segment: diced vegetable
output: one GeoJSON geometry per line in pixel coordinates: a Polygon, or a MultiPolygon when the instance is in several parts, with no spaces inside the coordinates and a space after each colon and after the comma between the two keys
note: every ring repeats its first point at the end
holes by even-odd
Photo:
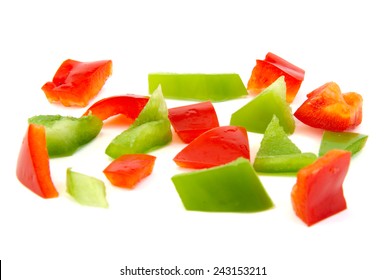
{"type": "Polygon", "coordinates": [[[42,88],[48,100],[53,103],[55,102],[59,102],[66,106],[77,106],[86,107],[90,100],[98,94],[104,85],[106,81],[112,73],[112,60],[105,60],[90,62],[84,62],[68,59],[61,64],[54,76],[52,81],[45,83],[42,88]]]}
{"type": "Polygon", "coordinates": [[[302,122],[312,127],[333,131],[343,131],[354,128],[362,122],[362,106],[363,100],[360,94],[353,92],[342,94],[342,93],[338,85],[334,82],[329,82],[316,89],[307,95],[307,100],[295,111],[294,116],[302,122]]]}
{"type": "Polygon", "coordinates": [[[184,148],[172,159],[181,167],[199,169],[212,167],[228,163],[240,157],[250,160],[250,152],[247,132],[244,127],[230,126],[223,126],[214,128],[204,133],[199,136],[184,148]]]}
{"type": "Polygon", "coordinates": [[[189,143],[201,134],[211,129],[219,126],[217,115],[215,109],[210,101],[206,101],[189,105],[182,106],[169,109],[169,118],[172,125],[177,134],[181,139],[184,143],[189,143]]]}
{"type": "Polygon", "coordinates": [[[46,129],[46,140],[48,151],[50,157],[60,157],[69,156],[76,152],[78,148],[88,143],[98,135],[103,125],[102,120],[95,116],[86,116],[79,118],[56,115],[40,115],[29,118],[29,123],[43,125],[46,129]]]}
{"type": "Polygon", "coordinates": [[[281,76],[285,76],[286,88],[287,86],[286,94],[286,98],[287,102],[291,103],[295,98],[304,79],[305,71],[280,57],[274,54],[269,52],[266,56],[264,60],[256,60],[256,65],[253,69],[249,80],[247,85],[247,89],[249,93],[254,94],[258,94],[270,85],[281,76]]]}
{"type": "Polygon", "coordinates": [[[360,151],[365,145],[369,136],[367,135],[351,132],[340,132],[324,131],[319,151],[319,156],[323,155],[329,151],[334,149],[338,149],[350,151],[352,156],[360,151]]]}
{"type": "Polygon", "coordinates": [[[185,100],[210,101],[214,102],[219,101],[224,101],[248,95],[246,88],[238,74],[231,73],[227,74],[188,74],[166,73],[151,73],[148,75],[149,91],[151,93],[161,84],[165,98],[180,99],[185,100]]]}
{"type": "Polygon", "coordinates": [[[131,126],[113,139],[105,150],[106,154],[113,158],[117,158],[122,155],[129,154],[146,153],[150,151],[166,145],[172,140],[171,124],[168,118],[168,110],[162,92],[161,87],[158,87],[152,95],[147,103],[137,118],[131,126]]]}
{"type": "Polygon", "coordinates": [[[351,153],[343,150],[331,150],[323,156],[319,158],[312,164],[300,170],[297,176],[297,181],[291,192],[291,198],[293,207],[296,214],[301,220],[309,226],[338,213],[346,209],[347,207],[343,191],[343,183],[349,168],[351,153]]]}
{"type": "Polygon", "coordinates": [[[207,169],[187,173],[177,174],[171,178],[186,210],[216,212],[257,212],[267,210],[274,206],[273,202],[264,188],[248,160],[244,158],[240,158],[227,164],[207,169]]]}
{"type": "Polygon", "coordinates": [[[292,134],[295,129],[295,122],[289,105],[286,101],[286,86],[284,76],[281,76],[267,88],[248,103],[232,114],[230,123],[231,125],[242,126],[251,132],[264,133],[269,123],[271,122],[273,115],[277,116],[284,131],[288,134],[292,134]]]}
{"type": "Polygon", "coordinates": [[[121,95],[108,97],[100,100],[95,103],[89,107],[83,115],[84,116],[92,115],[96,116],[102,120],[105,120],[111,117],[116,115],[121,114],[134,121],[138,116],[148,101],[149,97],[130,94],[126,95],[121,95]]]}
{"type": "Polygon", "coordinates": [[[88,206],[107,208],[108,207],[108,203],[106,199],[106,191],[104,182],[94,177],[89,176],[78,172],[73,171],[68,167],[66,180],[67,184],[67,190],[68,194],[72,197],[79,203],[83,205],[88,206]]]}
{"type": "Polygon", "coordinates": [[[48,153],[46,145],[45,127],[38,125],[30,124],[23,140],[19,154],[17,163],[16,174],[19,181],[26,187],[36,194],[44,198],[53,198],[58,196],[58,193],[52,181],[51,177],[48,153]]]}
{"type": "Polygon", "coordinates": [[[132,189],[144,178],[150,175],[152,172],[156,158],[155,156],[144,154],[127,154],[119,157],[109,164],[103,171],[105,175],[111,183],[113,185],[119,187],[132,189]]]}
{"type": "Polygon", "coordinates": [[[302,153],[300,149],[291,141],[281,126],[280,126],[278,118],[274,115],[264,134],[264,136],[261,142],[260,147],[256,155],[253,166],[256,172],[277,173],[287,173],[296,172],[303,167],[308,165],[315,161],[317,157],[314,153],[302,153]]]}

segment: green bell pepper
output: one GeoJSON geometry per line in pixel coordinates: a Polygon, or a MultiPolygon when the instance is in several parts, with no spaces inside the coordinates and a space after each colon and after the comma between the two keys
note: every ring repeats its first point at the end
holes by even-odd
{"type": "Polygon", "coordinates": [[[231,125],[242,126],[251,132],[264,133],[273,116],[275,114],[278,118],[282,127],[287,134],[292,134],[295,129],[295,121],[290,107],[286,100],[286,86],[284,76],[281,76],[267,88],[248,103],[232,114],[230,123],[231,125]]]}
{"type": "Polygon", "coordinates": [[[79,203],[86,206],[90,206],[106,208],[108,207],[108,203],[106,199],[106,191],[104,182],[96,178],[77,172],[72,171],[70,167],[67,170],[66,184],[67,186],[67,193],[72,197],[79,203]]]}
{"type": "Polygon", "coordinates": [[[163,95],[161,87],[158,87],[151,96],[149,100],[137,118],[131,126],[113,139],[106,149],[105,153],[114,159],[126,154],[146,153],[150,151],[166,145],[172,140],[172,136],[171,125],[168,116],[168,110],[163,95]]]}
{"type": "Polygon", "coordinates": [[[319,150],[319,157],[325,154],[329,151],[335,149],[346,150],[351,152],[351,155],[353,155],[360,151],[365,145],[369,136],[367,135],[351,132],[340,132],[324,131],[323,134],[321,144],[319,150]]]}
{"type": "Polygon", "coordinates": [[[310,164],[316,160],[317,156],[312,153],[302,153],[300,149],[291,141],[280,124],[278,118],[274,115],[265,132],[253,164],[255,171],[267,173],[293,173],[310,164]]]}
{"type": "Polygon", "coordinates": [[[227,164],[215,167],[192,172],[178,174],[172,177],[172,180],[186,210],[215,212],[257,212],[266,210],[272,208],[274,205],[248,160],[244,158],[239,158],[227,164]]]}
{"type": "Polygon", "coordinates": [[[69,156],[75,153],[78,148],[88,143],[96,137],[102,129],[103,121],[97,117],[92,115],[77,118],[68,116],[52,115],[38,115],[28,119],[29,123],[41,125],[45,126],[47,146],[49,157],[60,157],[69,156]]]}
{"type": "Polygon", "coordinates": [[[150,73],[148,76],[149,92],[151,93],[160,85],[162,86],[163,94],[167,98],[187,100],[210,101],[214,102],[219,101],[224,101],[237,98],[248,95],[246,88],[238,74],[231,73],[227,74],[187,74],[165,73],[150,73]]]}

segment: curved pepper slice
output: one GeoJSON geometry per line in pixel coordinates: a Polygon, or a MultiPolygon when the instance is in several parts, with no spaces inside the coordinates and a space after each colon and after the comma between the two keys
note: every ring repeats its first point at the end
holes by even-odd
{"type": "Polygon", "coordinates": [[[110,117],[121,114],[132,120],[135,120],[149,100],[149,97],[145,96],[141,96],[132,94],[122,95],[108,97],[100,100],[96,102],[87,109],[83,116],[92,115],[96,116],[102,120],[106,120],[110,117]]]}
{"type": "Polygon", "coordinates": [[[70,59],[68,59],[61,64],[54,76],[52,81],[46,83],[41,87],[50,103],[59,102],[66,106],[76,106],[85,107],[93,97],[97,95],[105,83],[108,78],[112,73],[112,60],[105,60],[90,62],[82,62],[70,59]]]}
{"type": "Polygon", "coordinates": [[[177,134],[181,139],[184,143],[189,143],[206,131],[219,126],[217,115],[215,109],[210,101],[208,101],[172,108],[169,109],[169,118],[172,125],[177,134]]]}
{"type": "Polygon", "coordinates": [[[50,157],[60,157],[69,156],[76,152],[78,148],[88,143],[96,137],[102,129],[103,123],[98,117],[91,115],[78,118],[68,116],[54,115],[40,115],[29,118],[28,122],[45,126],[46,130],[46,140],[48,152],[50,157]]]}
{"type": "Polygon", "coordinates": [[[227,164],[211,168],[185,173],[174,175],[172,180],[184,206],[188,210],[214,212],[257,212],[271,209],[274,205],[272,201],[250,163],[246,158],[239,158],[227,164]]]}
{"type": "Polygon", "coordinates": [[[334,82],[328,82],[307,95],[307,100],[295,111],[294,116],[302,122],[312,127],[333,131],[343,131],[354,128],[362,122],[362,108],[363,100],[360,94],[353,92],[342,94],[342,93],[338,85],[334,82]]]}
{"type": "Polygon", "coordinates": [[[256,60],[256,65],[253,69],[249,80],[247,85],[247,89],[249,93],[254,94],[258,94],[261,92],[281,76],[285,76],[285,81],[287,86],[286,97],[287,102],[291,103],[295,98],[304,79],[305,71],[302,69],[274,54],[269,52],[266,56],[264,60],[256,60]]]}
{"type": "Polygon", "coordinates": [[[369,136],[367,135],[351,132],[340,132],[324,131],[321,142],[319,150],[319,156],[323,155],[329,151],[334,149],[338,149],[350,151],[352,156],[360,151],[365,145],[369,136]]]}
{"type": "Polygon", "coordinates": [[[212,167],[228,163],[240,157],[250,160],[250,152],[247,132],[244,127],[230,126],[222,126],[220,127],[214,128],[200,135],[177,154],[173,160],[181,167],[199,169],[212,167]]]}
{"type": "Polygon", "coordinates": [[[163,96],[161,87],[158,87],[152,95],[147,103],[137,118],[131,126],[113,139],[106,149],[105,153],[114,159],[125,154],[132,154],[145,153],[168,144],[172,139],[171,125],[168,116],[168,111],[166,103],[163,96]]]}
{"type": "Polygon", "coordinates": [[[111,183],[113,185],[119,187],[132,189],[144,178],[150,175],[152,172],[156,158],[155,156],[144,154],[125,154],[116,159],[109,164],[103,171],[105,175],[111,183]]]}
{"type": "Polygon", "coordinates": [[[248,93],[239,75],[234,73],[216,74],[202,74],[200,73],[196,74],[158,73],[151,73],[148,75],[149,91],[151,93],[161,84],[165,98],[170,98],[186,100],[192,100],[205,101],[209,100],[213,102],[220,101],[224,101],[241,97],[242,96],[246,96],[248,93]]]}
{"type": "Polygon", "coordinates": [[[48,153],[46,145],[45,129],[44,126],[29,124],[27,131],[22,143],[17,163],[16,175],[20,182],[30,190],[43,198],[53,198],[58,196],[58,192],[57,192],[51,178],[48,153]]]}
{"type": "Polygon", "coordinates": [[[351,153],[347,151],[339,150],[331,150],[323,156],[319,158],[312,164],[300,170],[297,176],[297,181],[292,190],[291,197],[293,208],[297,216],[305,223],[310,226],[337,213],[342,211],[347,208],[346,202],[343,191],[343,182],[349,168],[351,153]]]}

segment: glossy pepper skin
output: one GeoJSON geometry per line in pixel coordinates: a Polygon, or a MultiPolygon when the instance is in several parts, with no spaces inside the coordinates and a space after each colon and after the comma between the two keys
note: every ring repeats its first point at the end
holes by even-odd
{"type": "Polygon", "coordinates": [[[152,95],[146,105],[132,125],[114,138],[106,148],[105,153],[114,159],[125,154],[131,154],[146,153],[150,151],[166,145],[172,140],[172,136],[171,125],[168,116],[168,111],[166,103],[163,96],[161,87],[158,87],[152,95]]]}
{"type": "Polygon", "coordinates": [[[232,114],[230,122],[231,125],[241,126],[245,127],[247,131],[259,133],[263,134],[271,121],[274,114],[279,120],[280,124],[287,134],[293,134],[295,130],[295,121],[292,113],[292,109],[286,101],[286,85],[284,76],[281,76],[262,92],[256,96],[249,102],[232,114]]]}
{"type": "Polygon", "coordinates": [[[211,168],[185,173],[178,174],[172,177],[172,180],[184,206],[188,210],[194,211],[217,212],[258,212],[270,209],[274,206],[272,201],[248,160],[244,158],[240,158],[227,164],[211,168]]]}
{"type": "Polygon", "coordinates": [[[230,126],[220,126],[207,131],[196,138],[179,152],[173,159],[179,167],[198,169],[209,168],[228,163],[241,157],[250,160],[250,153],[248,137],[246,129],[244,127],[230,126]]]}
{"type": "Polygon", "coordinates": [[[287,87],[286,95],[286,99],[288,103],[292,103],[297,94],[304,79],[305,71],[293,64],[274,54],[270,52],[268,52],[264,60],[256,60],[256,64],[252,71],[250,78],[247,85],[247,89],[249,93],[254,94],[258,94],[261,92],[281,76],[284,76],[287,87]]]}
{"type": "Polygon", "coordinates": [[[151,73],[148,75],[149,91],[151,93],[161,84],[165,98],[202,101],[211,101],[213,102],[224,101],[241,97],[247,95],[248,93],[239,75],[234,73],[218,74],[190,74],[168,73],[151,73]]]}
{"type": "Polygon", "coordinates": [[[60,66],[54,76],[52,81],[45,83],[42,88],[48,100],[52,103],[60,102],[65,106],[73,106],[84,107],[88,105],[89,101],[99,93],[106,81],[112,73],[112,60],[105,60],[90,62],[82,62],[70,59],[66,59],[60,66]]]}
{"type": "Polygon", "coordinates": [[[114,160],[102,171],[108,179],[112,185],[123,188],[133,189],[143,179],[148,176],[152,173],[156,158],[155,156],[144,154],[125,154],[114,160]]]}
{"type": "Polygon", "coordinates": [[[294,116],[302,122],[312,127],[332,131],[340,132],[354,128],[362,122],[362,108],[363,100],[360,94],[353,92],[342,94],[341,90],[337,83],[333,82],[328,82],[313,91],[307,95],[307,98],[301,106],[295,111],[294,116]]]}
{"type": "Polygon", "coordinates": [[[324,131],[323,134],[322,139],[319,150],[319,156],[323,155],[329,151],[334,149],[338,149],[350,151],[352,156],[362,150],[366,143],[368,138],[368,135],[358,133],[350,132],[340,132],[324,131]]]}
{"type": "Polygon", "coordinates": [[[103,125],[102,120],[95,116],[91,115],[78,118],[68,116],[54,115],[40,115],[29,118],[28,122],[44,126],[46,133],[46,142],[49,155],[51,158],[56,157],[63,157],[72,155],[82,146],[90,142],[98,135],[101,130],[103,125]]]}
{"type": "Polygon", "coordinates": [[[58,196],[58,193],[52,181],[51,177],[48,153],[46,145],[45,130],[43,126],[33,124],[29,124],[27,131],[22,143],[18,158],[16,172],[17,177],[22,184],[36,194],[43,198],[54,198],[58,196]]]}
{"type": "Polygon", "coordinates": [[[219,126],[217,115],[215,109],[210,101],[206,101],[188,105],[171,108],[169,110],[169,118],[172,125],[177,134],[183,142],[188,143],[192,142],[196,138],[203,133],[211,129],[219,126]]]}
{"type": "Polygon", "coordinates": [[[343,191],[343,183],[349,168],[351,153],[343,150],[331,150],[323,156],[319,158],[312,164],[300,170],[297,176],[297,181],[292,190],[291,195],[292,204],[296,215],[306,224],[310,226],[321,221],[346,209],[347,207],[343,191]]]}
{"type": "Polygon", "coordinates": [[[105,120],[111,117],[116,115],[121,114],[134,121],[138,116],[148,101],[150,97],[131,94],[121,95],[108,97],[100,100],[91,105],[86,111],[83,115],[84,116],[92,115],[96,116],[102,120],[105,120]]]}

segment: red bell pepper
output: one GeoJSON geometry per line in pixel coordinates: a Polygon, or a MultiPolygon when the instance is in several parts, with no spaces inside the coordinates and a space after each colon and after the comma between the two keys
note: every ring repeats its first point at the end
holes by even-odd
{"type": "Polygon", "coordinates": [[[169,119],[174,129],[183,142],[188,143],[192,141],[201,134],[208,130],[219,126],[217,115],[215,109],[210,101],[202,102],[189,105],[172,108],[169,109],[168,112],[169,119]]]}
{"type": "Polygon", "coordinates": [[[228,163],[240,157],[250,160],[250,152],[247,132],[244,127],[232,126],[221,126],[207,131],[196,138],[176,155],[173,160],[175,161],[178,166],[188,168],[200,169],[213,167],[228,163]]]}
{"type": "Polygon", "coordinates": [[[343,182],[349,168],[351,153],[343,150],[331,150],[312,164],[300,170],[297,176],[297,181],[291,192],[291,198],[293,207],[296,214],[303,222],[310,226],[347,208],[346,202],[343,191],[343,182]]]}
{"type": "Polygon", "coordinates": [[[116,115],[121,114],[133,121],[137,118],[139,114],[147,103],[149,99],[149,97],[130,94],[126,95],[121,95],[108,97],[100,100],[96,102],[87,109],[83,116],[90,115],[94,115],[98,117],[102,120],[105,120],[111,117],[116,115]]]}
{"type": "Polygon", "coordinates": [[[104,60],[92,62],[82,62],[69,59],[61,64],[54,76],[52,81],[46,83],[41,87],[50,102],[60,102],[65,106],[77,106],[86,107],[90,100],[98,94],[108,78],[112,73],[112,60],[104,60]]]}
{"type": "Polygon", "coordinates": [[[127,154],[121,156],[110,163],[103,171],[105,175],[112,184],[119,187],[133,189],[138,182],[151,174],[153,169],[156,157],[146,154],[127,154]]]}
{"type": "Polygon", "coordinates": [[[26,187],[38,195],[44,198],[53,198],[58,196],[58,193],[52,181],[50,172],[49,159],[46,143],[45,130],[44,126],[32,124],[30,124],[22,143],[17,163],[16,174],[20,182],[26,187]]]}
{"type": "Polygon", "coordinates": [[[305,71],[280,57],[274,54],[269,52],[266,56],[264,60],[256,60],[256,64],[252,71],[252,73],[247,85],[247,89],[249,93],[254,94],[258,94],[261,92],[275,81],[281,76],[284,76],[287,90],[286,91],[286,99],[288,103],[291,103],[295,98],[304,79],[305,71]]]}
{"type": "Polygon", "coordinates": [[[319,128],[331,131],[343,131],[354,128],[362,122],[362,108],[363,100],[360,94],[353,92],[342,94],[342,93],[338,85],[334,82],[328,82],[307,95],[307,100],[295,111],[294,116],[302,122],[312,127],[319,128]]]}

